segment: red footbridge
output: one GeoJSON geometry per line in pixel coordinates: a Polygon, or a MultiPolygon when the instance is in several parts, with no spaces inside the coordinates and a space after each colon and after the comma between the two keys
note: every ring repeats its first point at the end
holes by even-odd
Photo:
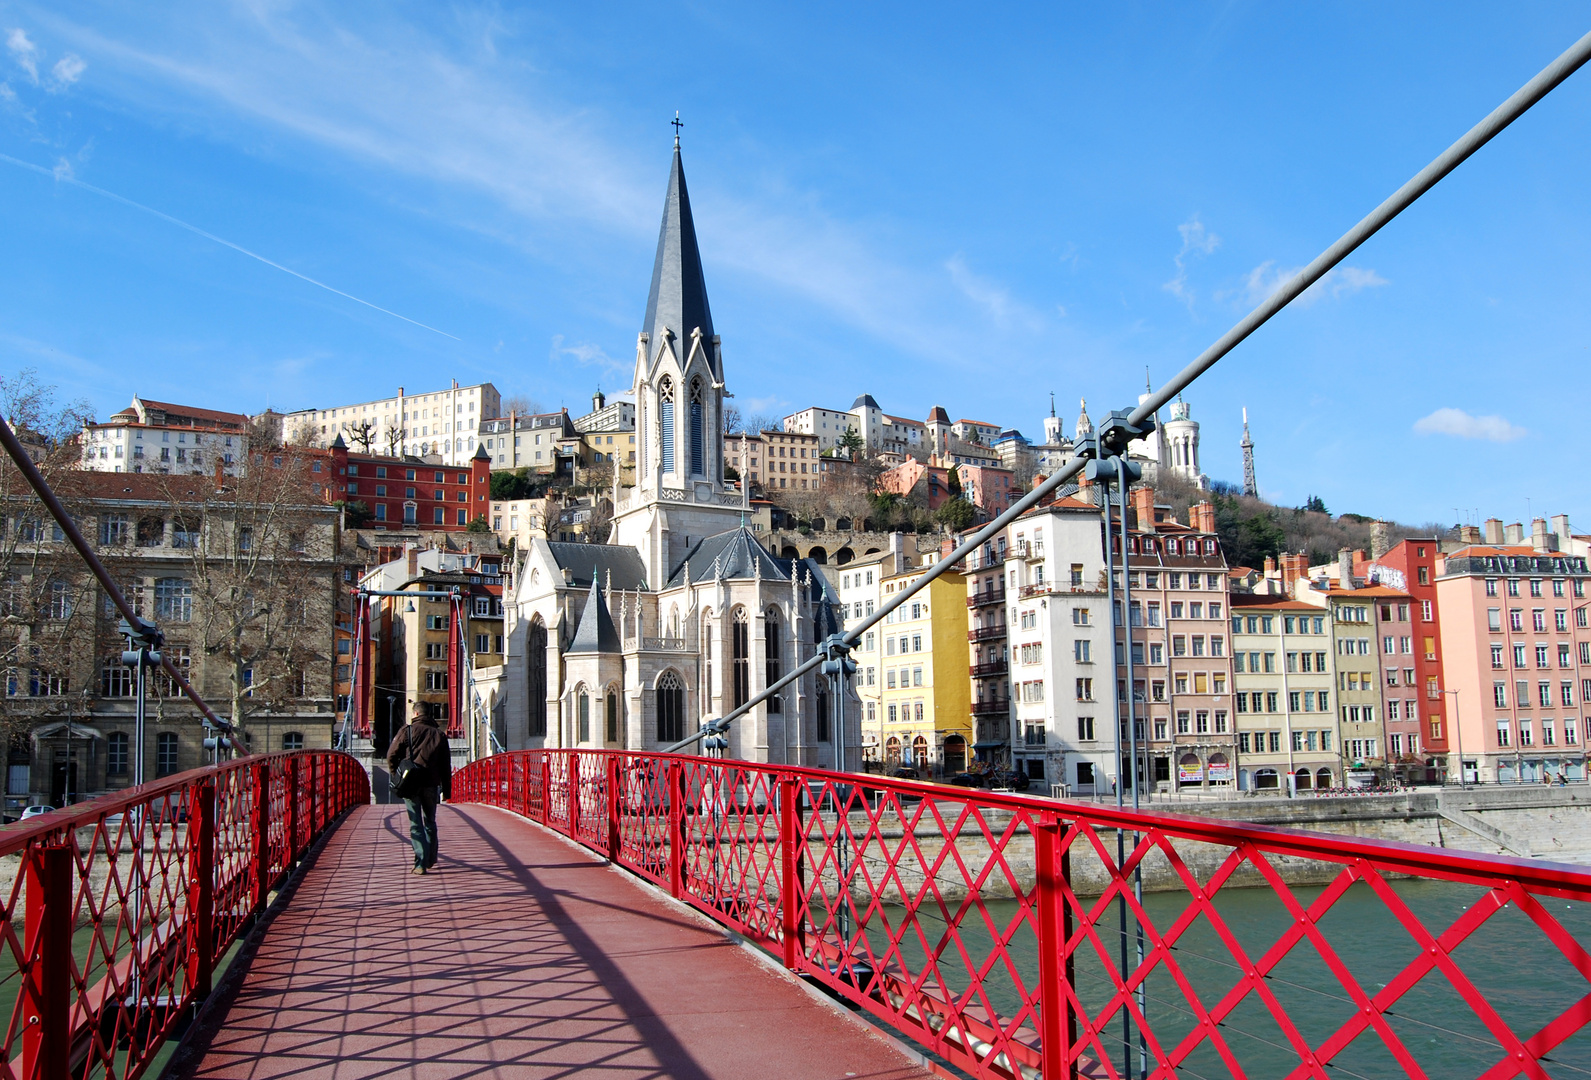
{"type": "Polygon", "coordinates": [[[1567,866],[906,781],[677,755],[552,751],[502,753],[464,768],[439,816],[442,858],[435,873],[414,876],[403,807],[371,804],[369,777],[355,759],[330,751],[252,757],[183,774],[0,831],[6,923],[0,951],[1,1076],[45,1080],[141,1077],[717,1077],[1577,1077],[1591,1072],[1591,872],[1567,866]]]}

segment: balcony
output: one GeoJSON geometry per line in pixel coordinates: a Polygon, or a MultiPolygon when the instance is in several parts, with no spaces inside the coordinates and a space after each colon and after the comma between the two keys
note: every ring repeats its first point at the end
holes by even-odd
{"type": "Polygon", "coordinates": [[[981,590],[968,595],[967,604],[969,608],[977,608],[994,605],[1003,604],[1006,598],[1006,592],[1003,588],[996,590],[981,590]]]}
{"type": "Polygon", "coordinates": [[[1019,590],[1019,598],[1024,599],[1036,596],[1046,596],[1057,590],[1053,582],[1042,582],[1021,586],[1019,590]]]}
{"type": "Polygon", "coordinates": [[[1007,627],[1003,624],[969,630],[968,638],[969,642],[979,642],[1006,637],[1007,627]]]}
{"type": "Polygon", "coordinates": [[[1010,706],[1009,698],[1004,700],[977,701],[972,704],[972,712],[974,716],[990,716],[997,715],[1004,716],[1009,714],[1010,706]]]}
{"type": "Polygon", "coordinates": [[[973,665],[969,669],[970,676],[974,678],[981,678],[1005,675],[1008,670],[1008,661],[1004,659],[973,665]]]}
{"type": "Polygon", "coordinates": [[[987,569],[1002,565],[1006,558],[1006,553],[1005,549],[994,550],[974,553],[967,558],[966,570],[974,571],[987,569]]]}

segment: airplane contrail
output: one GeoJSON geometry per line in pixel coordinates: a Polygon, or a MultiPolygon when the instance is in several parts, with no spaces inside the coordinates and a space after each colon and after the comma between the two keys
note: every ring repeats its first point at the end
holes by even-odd
{"type": "Polygon", "coordinates": [[[149,214],[256,260],[339,296],[458,342],[458,337],[345,292],[274,261],[239,245],[158,210],[110,191],[32,163],[0,153],[0,160],[51,178],[59,182],[65,182],[149,214]]]}

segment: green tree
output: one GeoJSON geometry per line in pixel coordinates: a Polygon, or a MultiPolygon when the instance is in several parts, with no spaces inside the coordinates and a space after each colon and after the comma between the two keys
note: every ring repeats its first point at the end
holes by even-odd
{"type": "Polygon", "coordinates": [[[1302,509],[1308,512],[1315,512],[1329,515],[1329,511],[1323,501],[1319,496],[1311,494],[1307,499],[1302,509]]]}
{"type": "Polygon", "coordinates": [[[847,456],[853,459],[866,447],[861,435],[854,428],[848,426],[846,430],[839,440],[838,445],[847,451],[847,456]]]}
{"type": "Polygon", "coordinates": [[[976,510],[973,504],[958,495],[945,501],[934,513],[934,519],[949,530],[958,532],[966,529],[975,520],[976,510]]]}
{"type": "Polygon", "coordinates": [[[488,525],[485,515],[478,515],[478,516],[469,522],[466,528],[466,532],[477,534],[483,534],[491,531],[488,525]]]}

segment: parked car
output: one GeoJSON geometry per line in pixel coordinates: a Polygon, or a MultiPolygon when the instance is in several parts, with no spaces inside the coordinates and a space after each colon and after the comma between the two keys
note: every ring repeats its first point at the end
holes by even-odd
{"type": "Polygon", "coordinates": [[[961,787],[978,788],[984,785],[984,775],[973,773],[962,773],[950,777],[947,782],[952,785],[961,787]]]}
{"type": "Polygon", "coordinates": [[[20,820],[24,821],[48,813],[53,812],[56,808],[49,805],[40,804],[26,807],[22,812],[20,820]]]}

